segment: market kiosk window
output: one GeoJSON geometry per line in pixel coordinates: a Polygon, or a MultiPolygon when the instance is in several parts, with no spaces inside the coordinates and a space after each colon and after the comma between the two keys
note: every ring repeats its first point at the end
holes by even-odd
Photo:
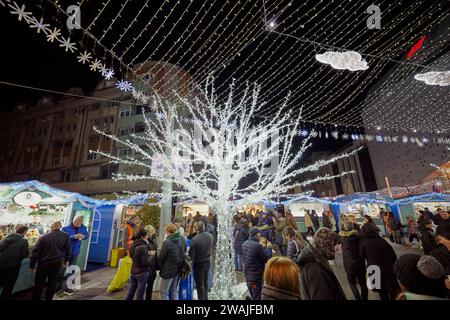
{"type": "Polygon", "coordinates": [[[374,219],[378,219],[381,208],[383,208],[387,211],[390,211],[389,210],[386,205],[382,204],[378,204],[374,203],[375,204],[363,203],[350,203],[346,204],[342,204],[341,207],[341,214],[350,215],[354,215],[359,218],[363,218],[366,214],[374,219]]]}

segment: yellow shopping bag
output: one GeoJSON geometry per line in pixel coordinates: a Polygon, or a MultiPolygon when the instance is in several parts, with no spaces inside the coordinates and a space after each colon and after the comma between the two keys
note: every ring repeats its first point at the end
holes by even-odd
{"type": "Polygon", "coordinates": [[[127,256],[120,260],[122,260],[120,264],[116,274],[110,284],[107,290],[107,292],[112,292],[117,291],[122,289],[127,282],[131,274],[132,260],[129,256],[127,256]]]}

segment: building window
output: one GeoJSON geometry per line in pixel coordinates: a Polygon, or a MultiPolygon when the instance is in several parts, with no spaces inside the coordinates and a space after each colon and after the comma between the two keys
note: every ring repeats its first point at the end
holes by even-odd
{"type": "Polygon", "coordinates": [[[124,149],[119,149],[118,152],[119,157],[126,156],[131,156],[132,154],[132,149],[130,148],[122,148],[124,149]]]}
{"type": "Polygon", "coordinates": [[[60,111],[62,112],[58,112],[56,115],[57,120],[58,119],[62,119],[64,116],[64,111],[60,111]]]}
{"type": "Polygon", "coordinates": [[[113,124],[114,122],[114,116],[110,116],[110,123],[113,124]]]}
{"type": "Polygon", "coordinates": [[[97,126],[99,125],[99,119],[94,119],[94,125],[97,126]]]}
{"type": "Polygon", "coordinates": [[[93,160],[97,159],[97,155],[96,153],[92,153],[88,152],[87,159],[88,160],[93,160]]]}
{"type": "Polygon", "coordinates": [[[90,136],[89,138],[89,142],[90,144],[94,144],[98,143],[99,139],[99,136],[97,135],[93,135],[95,136],[90,136]]]}
{"type": "Polygon", "coordinates": [[[139,122],[135,124],[135,128],[134,131],[136,133],[141,133],[145,131],[145,123],[143,122],[139,122]]]}
{"type": "Polygon", "coordinates": [[[123,136],[128,134],[128,132],[127,128],[123,129],[120,129],[120,136],[123,136]]]}
{"type": "Polygon", "coordinates": [[[131,113],[130,108],[125,108],[127,109],[121,109],[120,112],[119,116],[121,117],[125,117],[130,116],[131,113]]]}
{"type": "Polygon", "coordinates": [[[108,117],[104,117],[106,118],[103,118],[103,125],[109,124],[108,123],[108,117]]]}
{"type": "Polygon", "coordinates": [[[112,106],[119,106],[120,104],[121,103],[116,101],[114,102],[113,102],[109,105],[112,106]]]}
{"type": "Polygon", "coordinates": [[[54,144],[54,148],[57,149],[58,149],[62,148],[63,144],[63,142],[61,141],[55,141],[54,144]]]}
{"type": "Polygon", "coordinates": [[[60,161],[60,160],[59,156],[58,158],[52,158],[51,162],[52,166],[54,166],[59,165],[60,161]]]}

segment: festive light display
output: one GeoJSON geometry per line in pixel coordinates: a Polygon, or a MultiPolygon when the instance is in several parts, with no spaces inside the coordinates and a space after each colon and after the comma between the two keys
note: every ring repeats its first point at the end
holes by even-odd
{"type": "Polygon", "coordinates": [[[164,117],[144,116],[146,127],[144,135],[133,134],[129,139],[124,140],[96,129],[97,132],[132,150],[135,154],[122,157],[95,150],[91,151],[108,158],[114,163],[145,168],[159,172],[147,176],[128,174],[115,174],[114,179],[136,180],[153,179],[178,185],[182,189],[168,194],[159,194],[163,201],[168,197],[176,196],[182,199],[194,199],[207,203],[218,216],[218,235],[213,289],[213,299],[227,299],[234,298],[236,282],[233,271],[234,270],[232,241],[229,237],[229,231],[232,226],[232,218],[237,204],[242,205],[262,201],[266,201],[287,194],[288,190],[339,177],[353,172],[349,171],[335,176],[327,175],[300,182],[293,182],[304,172],[316,172],[319,168],[355,153],[359,150],[314,163],[305,167],[297,168],[299,160],[311,144],[308,138],[303,139],[299,150],[293,150],[292,143],[298,132],[299,121],[292,125],[289,120],[292,115],[281,111],[270,120],[255,123],[255,115],[265,106],[257,101],[259,87],[249,87],[243,96],[238,98],[234,97],[232,87],[227,100],[222,104],[218,98],[209,82],[201,98],[193,102],[179,96],[180,105],[165,101],[156,96],[152,101],[152,108],[163,113],[164,117]],[[180,155],[185,161],[189,159],[189,167],[181,166],[184,173],[180,174],[180,155]],[[191,119],[191,126],[184,123],[181,115],[187,113],[191,119]],[[273,168],[266,168],[267,163],[277,165],[273,168]],[[162,162],[165,174],[159,173],[162,162]]]}

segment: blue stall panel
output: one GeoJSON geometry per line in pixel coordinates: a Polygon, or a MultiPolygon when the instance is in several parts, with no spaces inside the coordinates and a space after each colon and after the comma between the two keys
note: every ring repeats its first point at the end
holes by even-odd
{"type": "Polygon", "coordinates": [[[93,216],[92,231],[88,262],[99,263],[107,263],[109,258],[110,246],[112,234],[112,230],[114,219],[114,215],[115,205],[106,205],[104,206],[96,207],[93,216]]]}

